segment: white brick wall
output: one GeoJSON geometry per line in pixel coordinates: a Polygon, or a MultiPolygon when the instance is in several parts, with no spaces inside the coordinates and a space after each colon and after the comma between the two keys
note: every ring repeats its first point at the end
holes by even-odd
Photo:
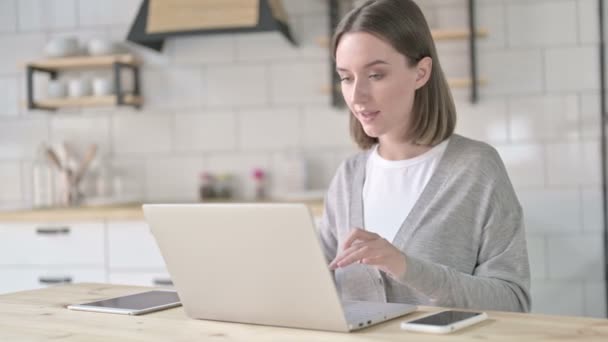
{"type": "MultiPolygon", "coordinates": [[[[0,193],[0,207],[27,205],[31,199],[30,169],[39,142],[68,140],[81,146],[94,142],[101,146],[102,164],[121,179],[126,193],[151,201],[195,201],[199,172],[234,173],[238,196],[251,197],[254,193],[251,170],[258,166],[278,175],[281,171],[278,161],[280,154],[297,152],[307,158],[310,188],[325,188],[341,161],[357,149],[348,136],[348,113],[330,108],[327,90],[330,68],[327,50],[317,44],[317,38],[328,33],[327,0],[284,0],[294,35],[301,45],[294,47],[276,32],[169,38],[162,54],[131,45],[130,49],[144,60],[142,76],[145,104],[143,110],[119,109],[72,109],[53,114],[25,110],[20,104],[25,100],[25,78],[20,63],[41,57],[44,44],[53,37],[74,35],[84,43],[95,36],[123,40],[141,0],[0,0],[0,177],[5,185],[0,193]]],[[[532,273],[533,308],[534,312],[601,316],[606,314],[600,237],[603,229],[600,186],[597,4],[597,0],[478,0],[478,23],[489,30],[488,37],[479,41],[479,72],[489,83],[480,89],[480,103],[473,105],[468,102],[468,89],[454,90],[459,115],[457,132],[493,144],[502,156],[524,210],[532,273]]],[[[467,21],[465,0],[420,0],[430,24],[439,28],[464,27],[467,21]]],[[[467,41],[439,42],[438,49],[447,77],[467,76],[467,41]]],[[[44,90],[44,82],[37,82],[37,94],[44,90]]]]}

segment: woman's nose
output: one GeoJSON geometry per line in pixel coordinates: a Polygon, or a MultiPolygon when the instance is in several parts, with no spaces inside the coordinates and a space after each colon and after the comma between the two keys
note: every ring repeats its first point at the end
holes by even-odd
{"type": "Polygon", "coordinates": [[[355,103],[361,103],[366,102],[369,98],[370,95],[369,90],[369,85],[364,81],[358,81],[354,84],[353,88],[352,101],[355,103]]]}

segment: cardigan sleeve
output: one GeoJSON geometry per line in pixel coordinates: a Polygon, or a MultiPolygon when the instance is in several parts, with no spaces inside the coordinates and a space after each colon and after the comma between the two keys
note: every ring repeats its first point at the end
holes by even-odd
{"type": "Polygon", "coordinates": [[[340,176],[343,170],[343,166],[337,170],[336,174],[332,180],[324,199],[324,208],[321,220],[318,227],[318,233],[324,255],[328,264],[336,257],[338,248],[337,229],[336,214],[337,208],[335,203],[336,199],[336,194],[339,190],[340,187],[339,182],[340,176]]]}
{"type": "Polygon", "coordinates": [[[529,292],[530,282],[530,274],[522,210],[500,159],[496,153],[493,173],[488,179],[498,180],[486,186],[491,194],[489,203],[478,213],[484,216],[483,220],[484,224],[480,232],[477,262],[472,274],[467,274],[438,263],[409,256],[405,253],[407,267],[404,275],[397,281],[413,288],[429,297],[437,305],[469,308],[528,312],[532,303],[529,292]]]}

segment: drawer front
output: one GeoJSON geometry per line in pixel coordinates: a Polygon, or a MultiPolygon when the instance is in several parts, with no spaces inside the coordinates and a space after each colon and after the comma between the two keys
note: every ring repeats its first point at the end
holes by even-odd
{"type": "Polygon", "coordinates": [[[0,265],[48,265],[79,266],[83,265],[92,266],[103,266],[105,258],[104,242],[105,238],[104,223],[58,223],[46,224],[30,223],[0,224],[0,265]]]}
{"type": "Polygon", "coordinates": [[[28,269],[18,268],[0,268],[0,293],[6,293],[25,290],[37,289],[57,285],[69,283],[88,282],[106,283],[106,274],[103,268],[82,269],[55,267],[53,268],[34,268],[28,269]]]}
{"type": "Polygon", "coordinates": [[[126,221],[122,222],[108,222],[108,234],[109,269],[143,269],[165,270],[165,264],[154,238],[150,231],[149,226],[143,221],[126,221]]]}
{"type": "Polygon", "coordinates": [[[164,272],[109,272],[109,282],[113,284],[129,285],[140,286],[148,286],[163,287],[172,288],[173,284],[170,277],[168,273],[164,272]]]}

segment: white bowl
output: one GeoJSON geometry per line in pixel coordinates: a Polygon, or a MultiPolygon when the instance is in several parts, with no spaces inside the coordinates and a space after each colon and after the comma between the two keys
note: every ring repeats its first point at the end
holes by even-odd
{"type": "Polygon", "coordinates": [[[47,89],[47,97],[50,98],[63,98],[67,96],[67,89],[66,85],[63,81],[59,80],[51,80],[48,82],[47,89]]]}
{"type": "Polygon", "coordinates": [[[47,43],[44,49],[44,54],[48,57],[61,57],[72,56],[78,54],[79,50],[78,41],[75,37],[58,37],[54,38],[47,43]]]}
{"type": "Polygon", "coordinates": [[[93,95],[98,96],[105,96],[112,95],[114,92],[114,85],[112,81],[108,78],[102,77],[98,77],[93,79],[92,85],[93,91],[93,95]]]}
{"type": "Polygon", "coordinates": [[[68,86],[68,95],[75,98],[80,97],[87,96],[91,95],[91,85],[89,81],[85,79],[74,79],[69,81],[68,86]]]}
{"type": "Polygon", "coordinates": [[[87,50],[89,54],[93,56],[108,55],[115,53],[115,45],[112,41],[101,39],[91,39],[87,44],[87,50]]]}

